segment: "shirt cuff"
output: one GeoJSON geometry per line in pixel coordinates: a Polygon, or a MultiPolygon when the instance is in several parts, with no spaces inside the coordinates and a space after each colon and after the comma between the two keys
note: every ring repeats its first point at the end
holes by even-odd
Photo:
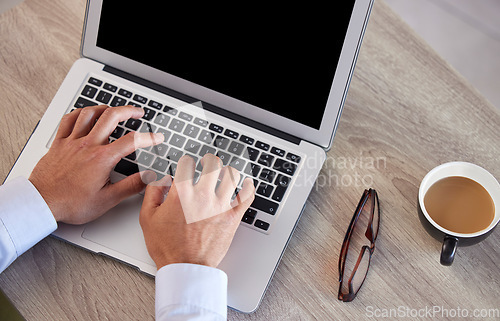
{"type": "Polygon", "coordinates": [[[158,270],[156,276],[156,316],[157,320],[162,320],[169,317],[181,315],[190,315],[211,316],[217,320],[226,320],[227,316],[227,275],[221,270],[207,266],[191,264],[170,264],[158,270]]]}
{"type": "Polygon", "coordinates": [[[16,252],[16,257],[18,257],[37,243],[57,229],[57,224],[52,213],[43,198],[29,180],[23,177],[18,177],[0,187],[0,222],[9,235],[16,252]]]}

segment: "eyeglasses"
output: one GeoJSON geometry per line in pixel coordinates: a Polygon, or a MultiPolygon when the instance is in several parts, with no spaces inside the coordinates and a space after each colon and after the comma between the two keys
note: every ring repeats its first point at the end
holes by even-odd
{"type": "Polygon", "coordinates": [[[344,239],[339,259],[339,288],[338,299],[348,303],[354,299],[365,280],[368,272],[372,254],[375,248],[375,241],[378,234],[380,219],[380,215],[379,202],[377,192],[373,189],[365,190],[355,211],[344,239]]]}

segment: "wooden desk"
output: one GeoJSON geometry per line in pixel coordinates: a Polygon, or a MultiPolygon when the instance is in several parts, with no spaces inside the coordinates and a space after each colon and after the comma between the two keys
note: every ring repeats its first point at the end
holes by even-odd
{"type": "MultiPolygon", "coordinates": [[[[435,306],[448,310],[448,316],[472,309],[500,309],[500,231],[495,231],[484,243],[459,250],[453,266],[445,268],[439,264],[440,242],[431,238],[420,224],[417,214],[417,192],[420,181],[429,170],[441,163],[454,160],[470,161],[484,167],[499,179],[499,112],[446,63],[382,2],[377,0],[374,7],[333,147],[301,220],[259,309],[250,315],[229,311],[228,320],[362,320],[391,309],[409,316],[435,306]],[[362,192],[368,185],[376,188],[380,196],[382,216],[380,232],[368,277],[358,297],[351,304],[337,301],[338,258],[345,231],[362,192]]],[[[28,320],[145,320],[154,318],[154,280],[114,260],[92,254],[48,237],[22,256],[0,275],[0,286],[28,320]]],[[[78,58],[85,0],[29,0],[0,16],[0,137],[2,144],[0,179],[5,177],[72,64],[78,58]]]]}

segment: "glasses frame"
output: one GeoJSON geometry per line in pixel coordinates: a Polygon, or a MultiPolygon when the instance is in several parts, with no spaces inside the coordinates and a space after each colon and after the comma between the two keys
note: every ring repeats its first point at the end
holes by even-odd
{"type": "Polygon", "coordinates": [[[339,259],[339,286],[338,299],[344,302],[349,302],[354,299],[361,288],[367,276],[371,261],[371,258],[375,248],[375,242],[378,235],[380,224],[380,211],[378,195],[376,191],[370,188],[370,189],[364,191],[352,218],[343,242],[339,259]],[[348,280],[348,292],[343,294],[342,290],[344,279],[344,274],[346,259],[352,235],[359,217],[364,208],[370,199],[372,203],[372,208],[369,219],[369,223],[365,233],[365,235],[370,242],[370,246],[364,245],[361,250],[358,259],[351,275],[348,280]],[[360,285],[356,291],[353,291],[352,280],[358,271],[359,265],[366,251],[369,251],[368,265],[362,281],[360,285]],[[377,230],[373,231],[373,221],[375,214],[375,206],[377,209],[377,230]]]}

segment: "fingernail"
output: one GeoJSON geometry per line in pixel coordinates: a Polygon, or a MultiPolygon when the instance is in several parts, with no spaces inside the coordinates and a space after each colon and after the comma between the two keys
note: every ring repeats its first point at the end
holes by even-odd
{"type": "Polygon", "coordinates": [[[141,177],[142,181],[146,184],[149,184],[155,181],[156,181],[157,176],[155,172],[151,171],[146,171],[142,173],[141,177]]]}
{"type": "Polygon", "coordinates": [[[156,133],[155,136],[155,140],[162,142],[163,142],[165,138],[163,134],[161,133],[156,133]]]}

